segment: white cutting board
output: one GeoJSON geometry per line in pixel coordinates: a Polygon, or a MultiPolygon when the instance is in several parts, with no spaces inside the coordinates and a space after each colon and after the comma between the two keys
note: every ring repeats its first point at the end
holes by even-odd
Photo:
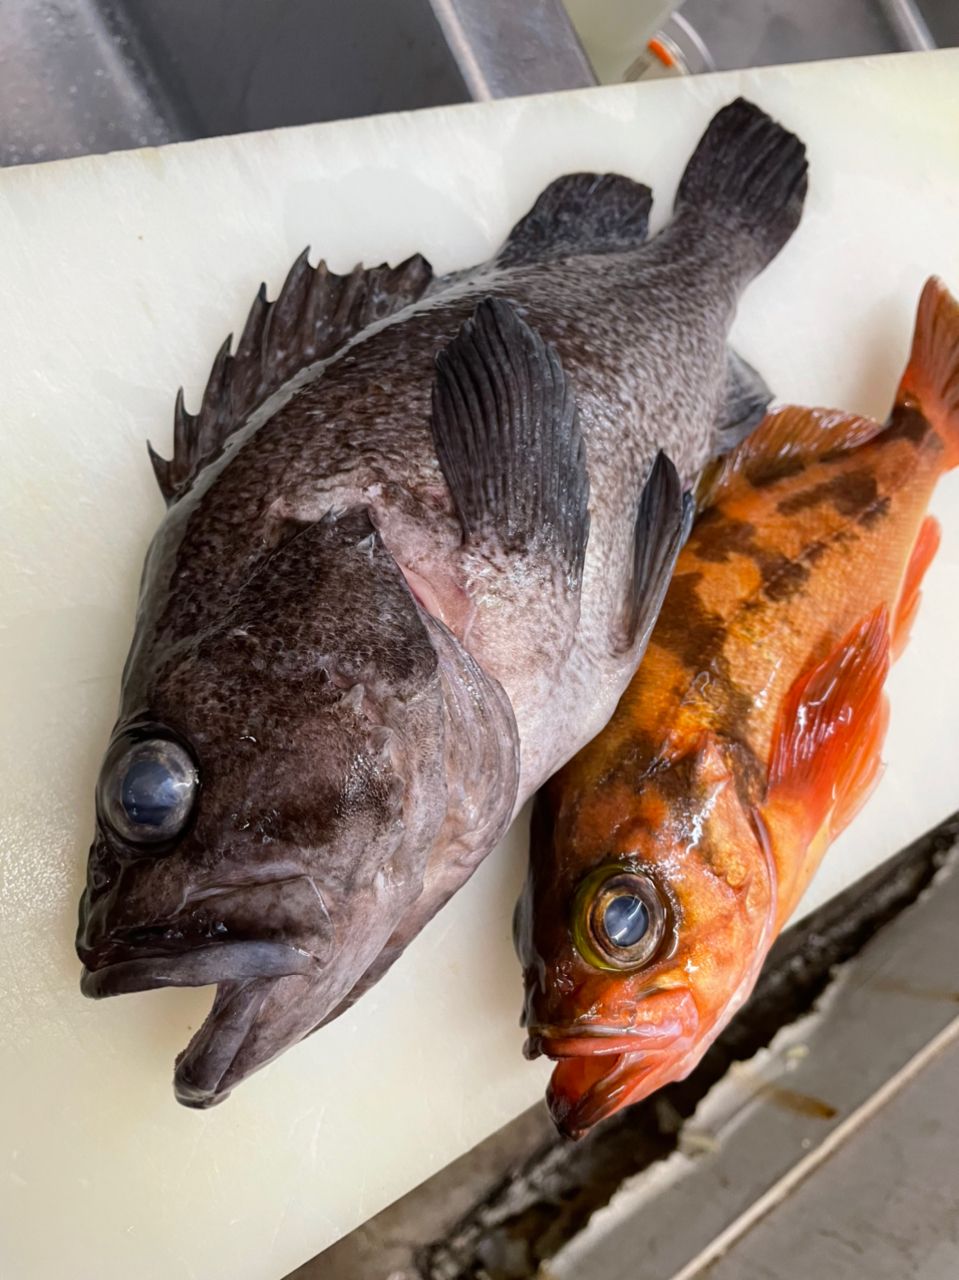
{"type": "MultiPolygon", "coordinates": [[[[228,329],[238,330],[261,277],[274,293],[294,257],[308,241],[338,269],[424,251],[441,272],[483,259],[551,177],[573,169],[619,170],[653,184],[661,224],[682,166],[712,112],[743,92],[801,133],[810,147],[811,185],[806,216],[792,244],[745,297],[735,338],[782,398],[884,414],[904,360],[915,301],[925,275],[938,271],[959,291],[959,51],[644,84],[267,133],[0,172],[0,308],[2,559],[0,566],[0,1275],[4,1279],[275,1280],[511,1118],[540,1095],[549,1067],[521,1059],[520,978],[509,940],[511,911],[524,867],[523,823],[358,1008],[241,1087],[223,1107],[201,1114],[175,1105],[170,1086],[172,1062],[210,1003],[210,991],[165,991],[95,1003],[81,999],[72,941],[92,817],[93,781],[112,721],[143,552],[163,509],[145,454],[146,436],[168,453],[173,393],[181,380],[195,408],[214,352],[228,329]]],[[[831,855],[806,904],[820,900],[959,807],[955,739],[959,716],[959,476],[949,477],[935,501],[946,533],[909,651],[894,674],[887,773],[877,795],[831,855]]]]}

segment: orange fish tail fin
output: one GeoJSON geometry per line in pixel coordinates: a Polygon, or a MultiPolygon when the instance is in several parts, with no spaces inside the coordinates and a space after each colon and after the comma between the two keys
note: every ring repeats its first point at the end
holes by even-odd
{"type": "Polygon", "coordinates": [[[917,408],[932,425],[946,448],[946,467],[959,466],[959,304],[939,278],[933,277],[927,281],[920,298],[910,358],[898,390],[896,401],[897,406],[917,408]]]}
{"type": "Polygon", "coordinates": [[[904,650],[921,600],[921,588],[924,576],[937,552],[941,541],[941,527],[936,517],[928,516],[922,523],[907,567],[896,608],[892,632],[892,656],[895,661],[904,650]]]}
{"type": "Polygon", "coordinates": [[[771,837],[778,868],[787,868],[794,888],[781,887],[788,901],[780,901],[780,912],[790,912],[832,839],[845,827],[868,797],[880,774],[880,753],[889,719],[883,687],[890,665],[890,620],[884,604],[862,619],[843,639],[833,652],[797,678],[784,701],[774,733],[767,794],[761,813],[771,837]],[[781,838],[789,841],[792,848],[778,847],[781,838]]]}

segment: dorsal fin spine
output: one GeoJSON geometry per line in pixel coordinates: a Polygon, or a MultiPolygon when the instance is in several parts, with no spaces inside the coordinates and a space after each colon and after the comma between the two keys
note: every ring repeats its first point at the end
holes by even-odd
{"type": "Polygon", "coordinates": [[[231,337],[218,350],[197,414],[191,414],[185,407],[182,390],[178,393],[174,410],[174,449],[172,458],[166,461],[148,446],[157,481],[168,505],[187,492],[202,469],[219,456],[228,437],[248,420],[250,413],[304,367],[331,356],[375,321],[382,321],[420,299],[433,281],[427,260],[416,254],[393,269],[385,264],[365,271],[360,265],[344,276],[335,275],[322,260],[315,269],[309,267],[308,248],[295,260],[275,301],[269,303],[264,283],[258,289],[235,351],[231,354],[231,337]]]}

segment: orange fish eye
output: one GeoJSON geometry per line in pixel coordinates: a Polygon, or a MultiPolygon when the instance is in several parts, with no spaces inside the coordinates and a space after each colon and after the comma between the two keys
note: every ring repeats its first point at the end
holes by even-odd
{"type": "Polygon", "coordinates": [[[589,874],[579,885],[574,899],[572,924],[573,940],[583,959],[594,967],[606,970],[627,971],[647,965],[660,949],[666,935],[671,913],[667,901],[653,878],[642,870],[618,862],[601,866],[589,874]]]}

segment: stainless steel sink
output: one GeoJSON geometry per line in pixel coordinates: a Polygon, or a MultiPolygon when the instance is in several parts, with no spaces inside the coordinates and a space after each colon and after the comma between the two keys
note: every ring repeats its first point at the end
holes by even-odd
{"type": "Polygon", "coordinates": [[[718,69],[726,69],[863,55],[959,44],[959,6],[952,0],[687,0],[680,12],[700,36],[718,69]]]}
{"type": "MultiPolygon", "coordinates": [[[[364,114],[588,85],[596,79],[560,0],[0,0],[0,166],[364,114]]],[[[697,30],[718,69],[889,51],[929,40],[941,45],[959,43],[958,0],[687,0],[680,15],[697,30]]],[[[585,10],[599,12],[615,0],[592,0],[585,10]]],[[[635,35],[639,53],[649,33],[635,35]]]]}
{"type": "Polygon", "coordinates": [[[375,0],[0,0],[0,166],[214,135],[591,84],[595,81],[560,0],[375,0]]]}

